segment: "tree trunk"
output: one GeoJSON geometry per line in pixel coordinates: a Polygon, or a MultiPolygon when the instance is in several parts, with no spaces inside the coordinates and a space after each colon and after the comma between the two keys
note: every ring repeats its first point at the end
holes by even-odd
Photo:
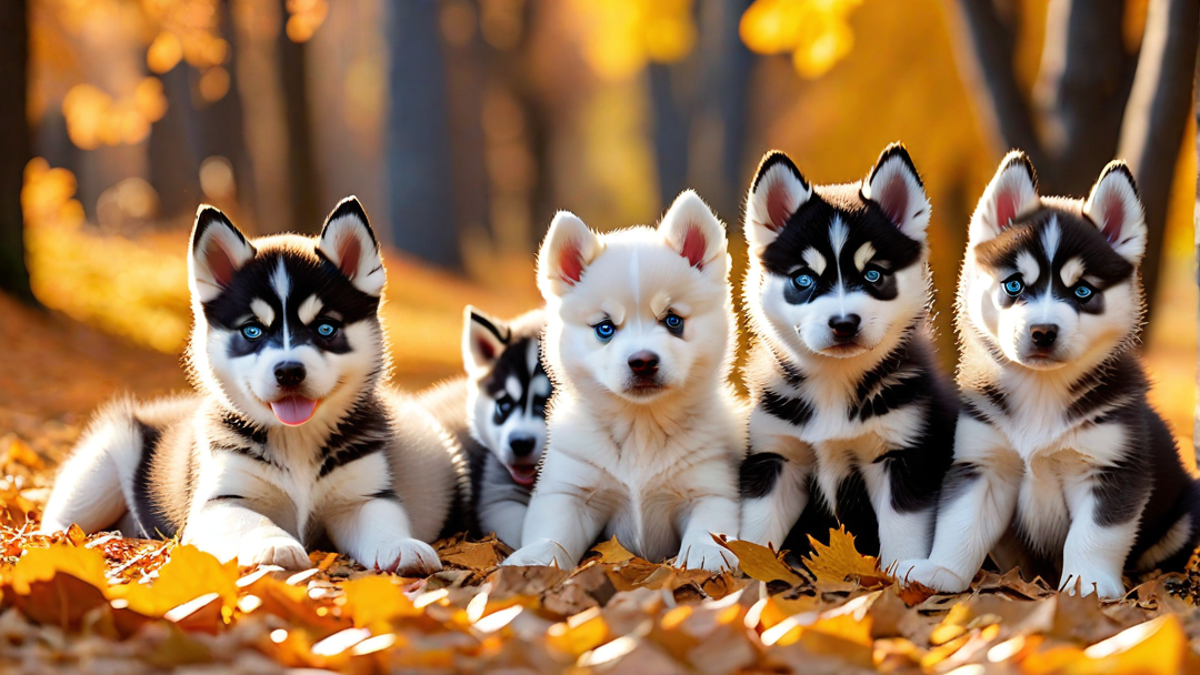
{"type": "Polygon", "coordinates": [[[29,56],[27,0],[6,0],[0,3],[0,34],[6,37],[0,41],[0,87],[8,93],[0,101],[0,289],[7,292],[28,303],[36,304],[30,285],[28,270],[25,262],[23,232],[24,227],[21,194],[25,167],[31,158],[30,133],[26,110],[29,56]]]}
{"type": "Polygon", "coordinates": [[[1191,102],[1189,95],[1197,58],[1197,35],[1200,24],[1200,0],[1156,0],[1150,3],[1137,71],[1121,131],[1117,156],[1128,161],[1136,179],[1145,210],[1148,238],[1146,254],[1141,266],[1143,283],[1151,300],[1157,286],[1171,190],[1181,149],[1191,102]]]}
{"type": "MultiPolygon", "coordinates": [[[[1197,157],[1197,166],[1200,167],[1200,46],[1198,46],[1196,56],[1197,62],[1194,70],[1193,89],[1193,113],[1196,124],[1195,150],[1197,157]]],[[[1197,259],[1200,259],[1200,171],[1198,171],[1195,197],[1194,216],[1194,239],[1197,259]]],[[[1193,437],[1193,451],[1197,461],[1197,466],[1200,467],[1200,401],[1198,399],[1194,414],[1193,437]]],[[[1200,359],[1198,357],[1196,374],[1197,388],[1200,391],[1200,359]]],[[[1196,282],[1200,285],[1200,272],[1196,282]]],[[[1200,351],[1200,343],[1197,350],[1200,351]]]]}
{"type": "Polygon", "coordinates": [[[388,189],[391,199],[393,241],[399,248],[424,259],[457,270],[462,266],[457,224],[453,218],[453,176],[448,136],[445,67],[439,29],[438,3],[434,0],[407,0],[387,4],[390,53],[390,107],[387,118],[388,138],[388,189]]]}
{"type": "Polygon", "coordinates": [[[309,107],[306,44],[293,42],[286,34],[286,0],[281,0],[283,26],[278,37],[279,60],[287,134],[287,157],[288,186],[291,204],[291,222],[288,227],[280,228],[306,233],[315,233],[320,230],[325,216],[332,206],[323,207],[321,203],[322,195],[316,164],[309,107]]]}
{"type": "Polygon", "coordinates": [[[171,70],[160,76],[168,103],[165,115],[152,124],[148,144],[149,181],[159,196],[159,215],[167,219],[187,213],[194,213],[198,204],[203,198],[199,184],[199,163],[189,139],[195,134],[190,87],[187,70],[191,67],[182,61],[171,70]]]}
{"type": "MultiPolygon", "coordinates": [[[[255,194],[254,175],[246,140],[246,130],[241,92],[239,86],[240,75],[237,66],[240,50],[238,35],[233,23],[230,0],[222,0],[219,7],[221,28],[230,46],[226,66],[230,79],[230,86],[224,97],[209,104],[199,111],[202,145],[197,161],[202,162],[209,157],[220,156],[228,160],[233,169],[237,205],[254,210],[255,194]]],[[[311,135],[307,123],[304,129],[306,136],[311,135]]],[[[307,118],[308,113],[305,105],[304,113],[307,118]]],[[[306,223],[298,223],[302,228],[306,223]]]]}

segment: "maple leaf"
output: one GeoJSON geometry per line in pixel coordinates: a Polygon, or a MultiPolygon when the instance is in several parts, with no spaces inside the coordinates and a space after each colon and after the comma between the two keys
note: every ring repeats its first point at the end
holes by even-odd
{"type": "Polygon", "coordinates": [[[810,535],[808,537],[813,550],[812,556],[804,558],[804,564],[813,574],[818,581],[839,583],[853,580],[856,576],[863,586],[870,586],[882,581],[886,577],[878,571],[878,560],[874,557],[861,555],[854,546],[855,536],[846,531],[844,525],[835,530],[830,529],[829,545],[824,545],[810,535]]]}
{"type": "Polygon", "coordinates": [[[738,557],[740,569],[747,575],[758,581],[767,582],[782,580],[794,586],[806,581],[783,561],[780,555],[773,549],[746,541],[736,540],[726,541],[721,538],[714,536],[715,541],[732,552],[738,557]]]}
{"type": "Polygon", "coordinates": [[[203,596],[214,593],[222,600],[219,607],[232,608],[237,602],[238,564],[232,560],[223,565],[213,556],[189,545],[175,547],[170,554],[170,559],[159,571],[158,577],[150,584],[139,583],[113,587],[111,596],[124,599],[128,608],[146,616],[160,617],[172,610],[203,596]]]}
{"type": "Polygon", "coordinates": [[[345,613],[352,617],[356,627],[365,627],[405,616],[418,616],[422,613],[404,593],[400,586],[395,583],[392,577],[377,575],[364,577],[346,582],[343,586],[345,597],[345,613]]]}
{"type": "Polygon", "coordinates": [[[606,564],[618,564],[633,560],[636,556],[620,544],[615,535],[609,540],[598,544],[591,549],[600,554],[598,562],[606,564]]]}
{"type": "Polygon", "coordinates": [[[106,589],[108,585],[105,575],[105,564],[103,554],[96,550],[64,544],[55,544],[45,548],[31,549],[24,554],[13,568],[10,583],[14,592],[18,594],[30,594],[30,583],[38,581],[50,581],[59,572],[69,574],[77,579],[100,589],[106,589]]]}

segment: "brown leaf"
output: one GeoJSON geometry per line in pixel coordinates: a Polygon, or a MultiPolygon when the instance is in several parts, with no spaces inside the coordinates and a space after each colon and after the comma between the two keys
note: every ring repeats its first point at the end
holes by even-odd
{"type": "Polygon", "coordinates": [[[634,554],[625,549],[618,541],[614,535],[610,540],[598,544],[591,549],[599,555],[598,562],[606,564],[614,564],[627,562],[635,558],[634,554]]]}
{"type": "Polygon", "coordinates": [[[731,551],[737,556],[742,572],[753,579],[764,582],[784,581],[792,585],[798,585],[806,581],[783,561],[782,557],[772,549],[750,542],[738,540],[726,541],[718,537],[714,537],[718,543],[731,551]]]}
{"type": "Polygon", "coordinates": [[[107,607],[108,602],[100,588],[67,572],[57,571],[48,579],[34,579],[23,584],[24,592],[4,595],[27,617],[34,622],[58,626],[64,630],[79,630],[85,614],[99,607],[107,607]]]}
{"type": "Polygon", "coordinates": [[[846,531],[843,525],[836,530],[830,529],[829,545],[822,544],[809,534],[809,540],[813,549],[812,556],[804,558],[804,564],[814,575],[818,581],[831,582],[843,582],[857,579],[864,586],[871,586],[881,582],[886,578],[878,571],[878,562],[876,558],[858,553],[854,544],[855,537],[846,531]]]}
{"type": "Polygon", "coordinates": [[[124,599],[129,609],[148,616],[161,617],[169,611],[205,595],[216,593],[220,601],[216,604],[219,619],[221,608],[232,608],[237,601],[238,566],[236,560],[221,564],[215,557],[192,546],[178,546],[171,550],[170,559],[159,571],[158,577],[150,584],[137,583],[113,587],[112,596],[124,599]]]}
{"type": "Polygon", "coordinates": [[[422,613],[404,593],[400,586],[389,576],[373,575],[346,582],[342,588],[345,594],[344,613],[352,618],[356,627],[367,627],[399,617],[418,616],[422,613]]]}

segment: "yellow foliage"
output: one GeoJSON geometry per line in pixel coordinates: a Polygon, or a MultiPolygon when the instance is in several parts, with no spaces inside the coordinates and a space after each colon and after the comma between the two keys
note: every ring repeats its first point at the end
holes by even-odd
{"type": "Polygon", "coordinates": [[[391,620],[395,618],[409,616],[418,616],[422,613],[389,576],[368,576],[346,582],[343,586],[345,597],[344,612],[353,618],[356,627],[366,627],[391,620]]]}
{"type": "Polygon", "coordinates": [[[776,552],[766,547],[746,541],[718,541],[738,557],[740,567],[743,573],[759,581],[767,582],[781,580],[794,584],[800,583],[803,579],[785,563],[776,552]]]}
{"type": "Polygon", "coordinates": [[[123,586],[115,586],[110,589],[110,596],[124,599],[128,604],[128,608],[147,616],[160,617],[172,609],[210,593],[216,593],[220,598],[224,607],[231,608],[237,604],[237,594],[238,566],[235,560],[222,565],[215,557],[192,546],[179,546],[171,550],[170,559],[159,571],[158,577],[150,584],[131,584],[123,586]]]}
{"type": "Polygon", "coordinates": [[[117,98],[90,84],[80,84],[71,88],[63,99],[62,110],[66,120],[68,135],[75,145],[86,150],[96,149],[102,145],[138,144],[148,136],[151,124],[161,118],[165,113],[167,105],[161,83],[157,78],[150,77],[142,79],[131,94],[117,98]]]}
{"type": "Polygon", "coordinates": [[[859,554],[854,545],[855,537],[846,531],[843,525],[836,530],[830,529],[830,545],[824,545],[810,535],[809,540],[813,548],[813,555],[804,559],[805,566],[814,574],[818,581],[833,582],[842,582],[859,578],[863,585],[870,585],[884,576],[878,571],[878,562],[876,558],[859,554]]]}
{"type": "Polygon", "coordinates": [[[681,60],[690,53],[696,42],[697,32],[693,19],[693,0],[609,0],[597,3],[586,0],[575,0],[575,8],[584,27],[583,54],[586,61],[602,79],[613,81],[626,80],[642,70],[649,62],[668,63],[681,60]]]}
{"type": "Polygon", "coordinates": [[[286,23],[286,33],[293,42],[302,43],[309,40],[326,19],[328,12],[328,5],[327,0],[287,0],[286,6],[289,16],[286,23]]]}
{"type": "Polygon", "coordinates": [[[752,51],[764,54],[777,54],[791,52],[794,66],[799,74],[806,78],[816,78],[826,73],[852,50],[854,39],[847,20],[849,12],[860,4],[862,0],[756,0],[743,15],[738,29],[743,41],[752,51]]]}
{"type": "Polygon", "coordinates": [[[13,568],[10,583],[13,590],[19,594],[27,594],[31,592],[30,583],[50,580],[60,572],[69,574],[100,589],[107,588],[104,557],[98,550],[74,546],[67,544],[54,544],[47,548],[37,548],[29,550],[23,555],[13,568]]]}

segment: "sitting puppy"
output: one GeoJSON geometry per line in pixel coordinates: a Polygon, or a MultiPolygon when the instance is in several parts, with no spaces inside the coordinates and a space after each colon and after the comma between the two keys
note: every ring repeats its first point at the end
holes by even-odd
{"type": "Polygon", "coordinates": [[[409,572],[438,570],[441,563],[428,543],[440,535],[452,514],[463,510],[456,499],[467,491],[464,462],[455,445],[430,414],[384,384],[390,369],[378,312],[386,276],[378,245],[359,201],[349,197],[330,214],[319,237],[283,235],[248,240],[218,209],[201,206],[191,237],[189,273],[195,324],[187,358],[196,394],[146,403],[116,402],[100,413],[60,471],[46,509],[41,530],[57,531],[76,523],[87,533],[118,525],[126,537],[176,537],[224,560],[299,568],[310,566],[306,546],[323,537],[364,565],[409,572]]]}
{"type": "Polygon", "coordinates": [[[887,147],[866,179],[858,183],[828,186],[810,185],[784,153],[766,154],[749,191],[745,229],[751,252],[744,297],[756,339],[745,377],[754,405],[750,418],[750,453],[741,469],[742,539],[791,549],[793,554],[808,549],[807,534],[825,538],[831,525],[845,524],[863,553],[878,554],[884,570],[903,559],[926,554],[931,546],[936,503],[941,481],[950,464],[958,398],[936,365],[927,327],[930,292],[926,230],[931,212],[923,185],[905,149],[898,144],[887,147]]]}
{"type": "Polygon", "coordinates": [[[504,564],[574,567],[596,539],[614,536],[633,553],[657,562],[674,555],[676,566],[714,570],[736,565],[736,558],[712,539],[711,532],[736,536],[738,523],[737,467],[746,446],[740,408],[728,383],[735,338],[724,227],[695,193],[687,190],[678,197],[656,229],[637,227],[597,236],[572,214],[559,212],[539,252],[539,284],[547,303],[545,359],[556,387],[548,419],[549,441],[524,528],[521,547],[504,564]]]}
{"type": "Polygon", "coordinates": [[[474,535],[493,533],[507,545],[518,548],[531,491],[546,441],[546,404],[553,389],[540,359],[541,334],[545,324],[545,313],[537,309],[507,323],[467,306],[464,315],[463,355],[466,375],[436,386],[420,396],[420,402],[434,413],[464,448],[469,461],[474,509],[471,530],[474,535]]]}
{"type": "Polygon", "coordinates": [[[1200,491],[1181,461],[1169,429],[1146,401],[1148,386],[1135,347],[1143,313],[1143,298],[1137,270],[1148,239],[1142,206],[1131,174],[1122,162],[1112,162],[1102,172],[1086,201],[1037,195],[1034,167],[1023,153],[1006,156],[973,216],[960,282],[956,317],[961,347],[959,382],[966,400],[958,426],[954,464],[944,486],[933,550],[928,559],[903,562],[897,576],[944,592],[964,591],[990,552],[1003,571],[1019,564],[1025,574],[1059,581],[1062,588],[1111,599],[1125,595],[1122,571],[1181,570],[1200,539],[1200,491]]]}

